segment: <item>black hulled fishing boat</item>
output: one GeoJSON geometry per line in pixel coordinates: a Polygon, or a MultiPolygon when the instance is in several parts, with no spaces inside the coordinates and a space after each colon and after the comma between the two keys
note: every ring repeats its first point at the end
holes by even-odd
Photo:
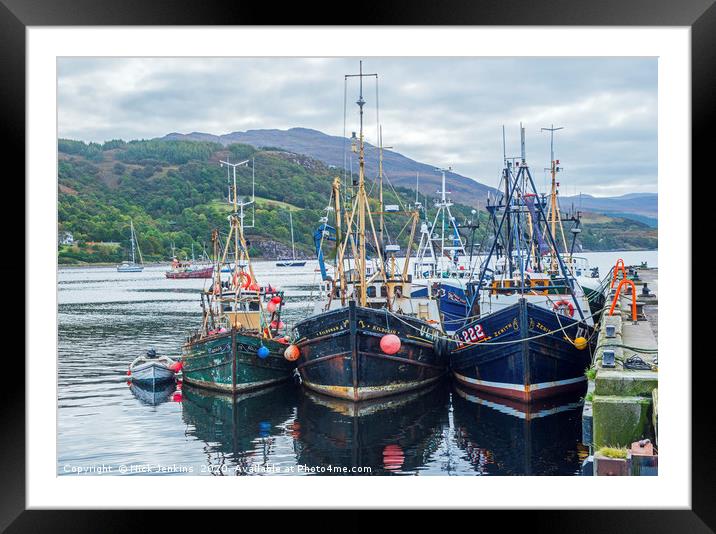
{"type": "Polygon", "coordinates": [[[468,285],[472,320],[456,332],[450,358],[452,372],[457,381],[470,388],[524,401],[554,396],[568,390],[583,389],[586,382],[585,369],[589,367],[594,343],[594,324],[586,297],[573,272],[565,260],[568,251],[560,250],[545,212],[546,199],[538,195],[524,155],[524,128],[521,128],[522,150],[521,158],[504,158],[505,164],[502,176],[503,197],[487,207],[494,231],[490,250],[481,267],[479,277],[468,285]]]}
{"type": "MultiPolygon", "coordinates": [[[[362,63],[360,74],[345,77],[357,76],[360,84],[359,100],[360,135],[353,135],[353,149],[359,156],[359,173],[349,190],[353,197],[340,203],[342,193],[340,179],[334,179],[332,195],[334,203],[336,242],[335,279],[330,279],[322,265],[325,298],[318,301],[314,315],[294,325],[292,349],[298,357],[298,369],[305,386],[321,393],[354,401],[381,397],[418,388],[439,380],[447,370],[446,354],[440,349],[441,321],[436,301],[429,296],[412,299],[412,277],[408,271],[408,263],[419,216],[417,212],[410,212],[412,227],[402,270],[395,256],[399,245],[386,246],[383,240],[383,206],[380,198],[379,231],[375,226],[365,186],[365,153],[363,127],[363,77],[378,75],[362,73],[362,63]]],[[[324,257],[319,251],[319,261],[324,257]]]]}

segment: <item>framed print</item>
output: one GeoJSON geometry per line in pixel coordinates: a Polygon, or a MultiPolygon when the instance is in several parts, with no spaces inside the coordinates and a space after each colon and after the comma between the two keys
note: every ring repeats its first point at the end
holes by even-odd
{"type": "Polygon", "coordinates": [[[2,1],[3,123],[10,134],[7,154],[26,153],[16,174],[25,176],[25,360],[8,355],[3,407],[5,487],[0,524],[10,532],[55,528],[59,516],[92,530],[95,516],[112,531],[126,527],[125,509],[370,509],[531,510],[525,520],[541,529],[578,531],[712,532],[713,417],[709,416],[706,352],[693,350],[695,324],[692,261],[692,192],[704,186],[692,177],[712,115],[715,9],[710,1],[671,5],[564,3],[436,6],[377,7],[347,27],[252,10],[249,14],[187,2],[116,11],[105,3],[2,1]]]}

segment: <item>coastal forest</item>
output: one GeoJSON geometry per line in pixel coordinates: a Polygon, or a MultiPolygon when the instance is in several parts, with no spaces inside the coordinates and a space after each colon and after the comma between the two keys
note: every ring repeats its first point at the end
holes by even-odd
{"type": "MultiPolygon", "coordinates": [[[[330,201],[333,178],[341,177],[344,191],[350,196],[352,177],[338,169],[304,155],[270,147],[257,148],[243,144],[222,145],[214,142],[170,140],[114,140],[99,144],[60,138],[58,142],[58,255],[60,264],[115,263],[127,258],[132,220],[144,262],[169,260],[173,251],[180,259],[212,252],[211,233],[216,227],[224,235],[228,227],[230,176],[219,161],[241,162],[248,159],[248,164],[237,168],[238,195],[248,201],[254,184],[255,204],[246,209],[246,233],[252,257],[269,259],[292,254],[288,210],[292,212],[297,257],[315,257],[313,234],[325,215],[333,225],[333,212],[325,210],[330,201]]],[[[627,218],[585,213],[580,240],[583,250],[657,249],[656,230],[637,220],[627,218]]],[[[405,247],[410,233],[409,217],[401,213],[385,215],[386,238],[405,247]]],[[[488,229],[487,215],[482,209],[474,216],[470,206],[457,203],[452,209],[458,223],[463,224],[469,219],[480,221],[480,226],[474,233],[474,244],[481,243],[488,229]]],[[[397,204],[407,209],[415,203],[415,191],[399,187],[394,188],[384,180],[384,204],[397,204]]],[[[368,185],[372,197],[378,199],[376,176],[368,176],[368,185]]],[[[433,197],[420,194],[419,199],[425,206],[432,207],[433,197]]],[[[467,229],[463,234],[470,242],[473,231],[467,229]]]]}

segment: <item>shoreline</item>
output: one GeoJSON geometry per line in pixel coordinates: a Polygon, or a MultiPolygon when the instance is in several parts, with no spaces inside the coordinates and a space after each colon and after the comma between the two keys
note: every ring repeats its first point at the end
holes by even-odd
{"type": "MultiPolygon", "coordinates": [[[[58,263],[57,268],[74,268],[97,267],[114,267],[118,265],[117,263],[100,262],[92,263],[58,263]]],[[[614,250],[580,251],[576,256],[583,254],[602,253],[618,253],[627,252],[631,253],[640,252],[658,252],[658,249],[618,249],[614,250]]],[[[144,267],[171,266],[171,261],[165,261],[163,262],[150,262],[144,263],[144,267]]],[[[251,259],[254,261],[276,261],[276,258],[270,258],[256,257],[251,259]]],[[[315,261],[318,259],[314,257],[315,258],[298,258],[307,261],[315,261]]],[[[404,259],[406,256],[395,256],[399,259],[404,259]]]]}

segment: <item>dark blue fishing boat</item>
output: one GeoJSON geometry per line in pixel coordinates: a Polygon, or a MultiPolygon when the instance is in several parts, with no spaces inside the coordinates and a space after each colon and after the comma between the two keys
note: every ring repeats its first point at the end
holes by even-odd
{"type": "Polygon", "coordinates": [[[590,351],[577,349],[568,339],[575,339],[586,335],[585,328],[580,322],[568,317],[559,317],[554,313],[520,298],[517,304],[486,316],[458,331],[456,338],[469,341],[458,342],[451,352],[451,369],[456,380],[468,387],[519,400],[526,401],[548,397],[584,387],[585,379],[584,372],[591,362],[590,351]],[[479,342],[477,333],[483,336],[484,342],[479,342]],[[470,344],[472,337],[478,341],[470,344]]]}
{"type": "MultiPolygon", "coordinates": [[[[522,158],[514,164],[506,158],[502,182],[504,195],[496,204],[488,205],[494,231],[491,248],[482,265],[479,278],[468,285],[471,313],[476,319],[455,332],[450,359],[452,372],[457,381],[470,388],[523,401],[529,401],[554,396],[570,390],[583,389],[586,383],[585,370],[589,367],[595,339],[594,324],[587,299],[571,269],[567,268],[563,256],[569,252],[559,248],[551,228],[557,224],[556,191],[553,186],[551,222],[545,213],[545,199],[538,196],[525,158],[524,145],[524,131],[522,127],[522,158]]],[[[553,157],[553,184],[556,167],[553,157]]]]}

